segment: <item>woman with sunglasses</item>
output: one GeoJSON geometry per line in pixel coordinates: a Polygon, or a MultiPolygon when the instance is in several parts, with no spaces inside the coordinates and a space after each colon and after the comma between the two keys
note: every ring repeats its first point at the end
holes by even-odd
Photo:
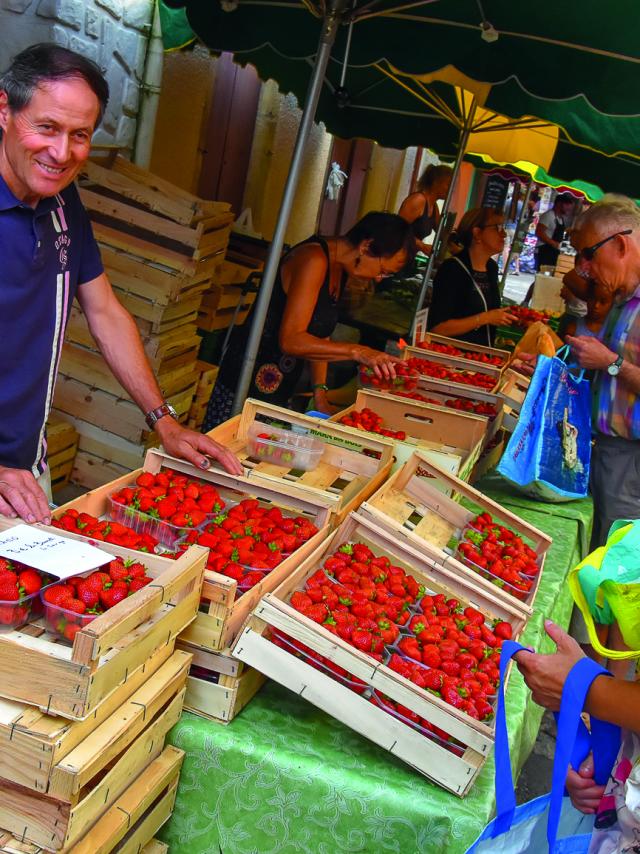
{"type": "Polygon", "coordinates": [[[506,309],[501,307],[501,300],[498,282],[498,266],[493,257],[500,255],[504,246],[505,237],[504,218],[502,214],[490,208],[475,208],[466,212],[455,232],[455,238],[463,247],[462,251],[442,264],[434,280],[432,300],[427,319],[428,329],[434,333],[457,338],[471,343],[492,346],[497,326],[511,323],[516,318],[506,309]]]}
{"type": "MultiPolygon", "coordinates": [[[[326,384],[328,363],[334,361],[354,361],[371,368],[381,377],[394,378],[395,357],[359,344],[332,341],[330,337],[338,321],[338,301],[348,276],[379,281],[401,270],[415,255],[415,242],[409,224],[397,215],[370,211],[343,236],[325,238],[315,235],[289,250],[280,261],[248,396],[285,406],[299,384],[305,361],[310,361],[315,409],[330,412],[326,384]]],[[[212,393],[203,427],[205,431],[227,419],[230,415],[240,367],[244,359],[253,316],[253,309],[243,325],[234,329],[212,393]]]]}

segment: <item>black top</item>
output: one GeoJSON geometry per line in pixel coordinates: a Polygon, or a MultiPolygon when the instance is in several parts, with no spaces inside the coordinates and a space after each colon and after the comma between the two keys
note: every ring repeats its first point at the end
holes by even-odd
{"type": "MultiPolygon", "coordinates": [[[[485,271],[473,271],[468,251],[465,250],[455,257],[450,258],[443,262],[434,279],[432,300],[427,319],[427,328],[431,329],[447,320],[464,318],[500,307],[501,301],[498,283],[498,266],[492,258],[488,260],[485,271]]],[[[456,337],[466,342],[488,346],[493,346],[496,328],[487,324],[456,337]]]]}
{"type": "Polygon", "coordinates": [[[436,208],[435,204],[430,214],[428,210],[428,201],[425,199],[424,209],[422,214],[410,224],[415,237],[422,240],[429,235],[432,231],[436,230],[437,220],[436,208]]]}
{"type": "MultiPolygon", "coordinates": [[[[288,296],[282,287],[281,266],[295,247],[280,260],[249,391],[249,396],[279,405],[286,404],[293,393],[300,378],[306,360],[283,353],[279,344],[279,334],[288,296]]],[[[325,239],[314,235],[296,246],[311,243],[319,244],[327,257],[328,266],[307,331],[311,335],[321,338],[328,338],[334,330],[338,320],[338,301],[330,294],[330,260],[328,247],[325,239]]],[[[234,329],[216,380],[229,389],[235,388],[245,354],[255,308],[255,302],[243,325],[234,329]]]]}

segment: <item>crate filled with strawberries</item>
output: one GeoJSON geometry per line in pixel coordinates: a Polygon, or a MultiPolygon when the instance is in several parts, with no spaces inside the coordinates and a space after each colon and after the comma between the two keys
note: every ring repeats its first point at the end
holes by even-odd
{"type": "Polygon", "coordinates": [[[510,355],[509,351],[491,347],[473,344],[462,340],[438,335],[431,333],[425,333],[421,339],[416,342],[414,348],[425,351],[451,357],[457,360],[462,359],[503,369],[509,361],[510,355]]]}
{"type": "Polygon", "coordinates": [[[473,580],[474,585],[504,602],[510,602],[525,615],[530,615],[551,540],[548,536],[464,482],[437,467],[421,451],[417,451],[404,467],[390,478],[361,508],[361,513],[423,551],[433,560],[473,580]]]}
{"type": "Polygon", "coordinates": [[[433,461],[464,479],[468,479],[481,452],[487,428],[487,419],[471,414],[453,414],[437,400],[436,405],[375,391],[359,389],[355,404],[333,416],[332,420],[358,429],[381,434],[395,441],[395,461],[392,471],[403,465],[417,446],[426,452],[433,461]]]}
{"type": "Polygon", "coordinates": [[[505,638],[519,638],[527,619],[515,604],[493,597],[491,589],[479,590],[471,575],[463,576],[435,561],[359,514],[352,514],[333,535],[272,593],[263,597],[233,648],[233,655],[303,696],[458,795],[466,794],[493,745],[501,644],[505,638]]]}
{"type": "MultiPolygon", "coordinates": [[[[1,696],[30,704],[72,720],[84,720],[123,683],[144,667],[157,650],[164,647],[171,651],[178,635],[197,615],[205,570],[206,550],[193,546],[176,560],[131,550],[103,541],[99,546],[106,562],[93,572],[73,573],[73,566],[65,565],[65,571],[58,576],[15,566],[4,567],[5,594],[15,596],[8,604],[12,611],[12,621],[0,634],[0,659],[2,663],[1,696]],[[28,613],[16,614],[26,596],[30,597],[28,613]]],[[[81,534],[43,528],[61,541],[82,540],[81,534]]],[[[0,519],[0,532],[10,531],[17,523],[0,519]]],[[[61,554],[67,554],[60,544],[61,554]]]]}

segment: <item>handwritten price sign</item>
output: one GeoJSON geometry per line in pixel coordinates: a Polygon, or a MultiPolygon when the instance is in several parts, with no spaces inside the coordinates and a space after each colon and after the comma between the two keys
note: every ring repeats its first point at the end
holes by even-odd
{"type": "Polygon", "coordinates": [[[17,525],[0,534],[0,556],[23,563],[31,567],[63,579],[94,569],[107,563],[113,558],[110,554],[86,543],[69,539],[26,525],[17,525]]]}

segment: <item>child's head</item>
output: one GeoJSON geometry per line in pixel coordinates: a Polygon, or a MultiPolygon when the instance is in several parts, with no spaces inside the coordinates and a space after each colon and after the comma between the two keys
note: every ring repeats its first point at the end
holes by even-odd
{"type": "Polygon", "coordinates": [[[603,322],[604,321],[611,307],[613,300],[613,296],[611,292],[598,283],[592,282],[589,295],[586,300],[587,304],[587,320],[603,322]]]}

